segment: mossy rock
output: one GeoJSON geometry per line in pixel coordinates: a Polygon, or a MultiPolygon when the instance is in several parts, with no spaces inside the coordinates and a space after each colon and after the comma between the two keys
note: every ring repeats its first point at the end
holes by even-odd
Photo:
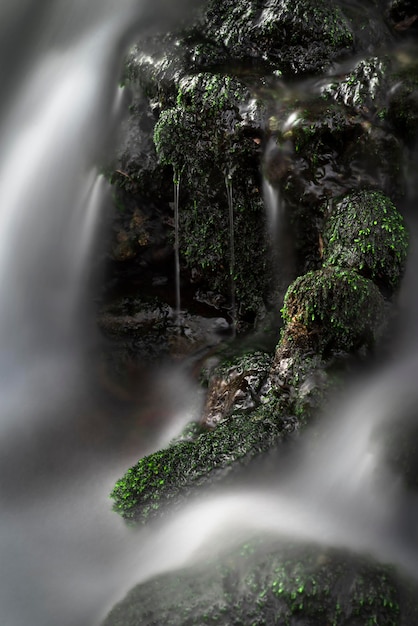
{"type": "Polygon", "coordinates": [[[141,459],[116,484],[111,495],[114,500],[114,510],[131,523],[144,523],[167,512],[169,504],[171,509],[178,509],[187,499],[205,486],[209,487],[223,479],[235,468],[244,466],[260,453],[268,450],[279,443],[284,437],[280,420],[257,419],[247,415],[235,415],[233,420],[222,422],[215,430],[205,432],[193,440],[181,441],[164,450],[155,453],[141,459]]]}
{"type": "Polygon", "coordinates": [[[300,73],[324,71],[337,56],[353,48],[353,36],[348,22],[339,8],[323,1],[297,0],[291,4],[283,0],[251,0],[247,2],[238,2],[211,0],[202,24],[206,37],[212,44],[202,43],[197,50],[197,55],[201,62],[218,64],[224,62],[225,53],[230,59],[248,62],[254,61],[284,73],[300,73]],[[214,53],[213,44],[217,45],[218,57],[214,53]]]}
{"type": "Polygon", "coordinates": [[[364,276],[372,280],[387,293],[391,293],[398,288],[404,272],[408,248],[408,234],[402,217],[390,199],[378,191],[361,191],[349,195],[336,202],[324,230],[324,264],[354,269],[364,276]]]}
{"type": "Polygon", "coordinates": [[[173,33],[164,33],[145,38],[130,48],[125,60],[121,82],[135,91],[139,90],[157,107],[169,107],[175,105],[177,93],[177,83],[187,72],[185,60],[178,43],[178,35],[173,33]]]}
{"type": "Polygon", "coordinates": [[[388,60],[377,57],[369,57],[358,62],[352,71],[347,74],[342,80],[327,85],[322,91],[323,96],[329,96],[337,101],[358,111],[370,113],[378,113],[382,111],[387,96],[388,84],[387,74],[388,72],[388,60]]]}
{"type": "MultiPolygon", "coordinates": [[[[189,176],[215,167],[223,174],[236,167],[240,154],[247,156],[248,147],[255,153],[255,147],[242,131],[245,123],[241,112],[252,98],[245,86],[235,79],[221,75],[202,73],[194,76],[187,76],[180,80],[177,86],[176,106],[163,110],[154,131],[154,139],[158,155],[162,163],[169,163],[178,171],[185,169],[189,176]]],[[[260,115],[258,127],[262,124],[262,115],[260,115]]]]}
{"type": "Polygon", "coordinates": [[[282,313],[286,326],[284,330],[284,340],[307,351],[313,349],[322,352],[345,350],[350,351],[366,346],[371,348],[378,337],[384,320],[385,302],[378,288],[369,280],[361,276],[353,270],[328,267],[323,269],[309,272],[297,278],[290,286],[286,294],[282,313]]]}
{"type": "Polygon", "coordinates": [[[253,141],[253,135],[260,132],[262,111],[253,104],[253,114],[248,115],[248,106],[252,96],[240,81],[219,75],[205,73],[182,79],[178,86],[176,106],[162,111],[155,128],[154,140],[161,163],[171,164],[180,183],[180,251],[182,260],[199,280],[212,290],[220,293],[229,301],[232,281],[241,315],[254,315],[267,297],[271,275],[266,253],[265,212],[260,192],[259,169],[259,145],[253,141]],[[230,226],[230,210],[228,204],[228,190],[232,190],[234,221],[235,260],[234,275],[231,277],[230,226]]]}
{"type": "Polygon", "coordinates": [[[234,358],[219,365],[211,374],[207,395],[202,417],[202,423],[213,426],[226,419],[233,413],[252,412],[259,402],[258,398],[263,384],[271,367],[272,358],[270,354],[254,351],[234,358]]]}
{"type": "Polygon", "coordinates": [[[248,542],[212,560],[207,560],[182,570],[161,575],[133,589],[108,615],[102,626],[156,626],[162,624],[169,626],[200,626],[205,623],[220,626],[302,626],[402,626],[411,626],[416,615],[412,592],[407,598],[403,593],[404,583],[397,578],[393,569],[364,558],[339,551],[313,546],[284,545],[277,540],[266,538],[248,542]]]}
{"type": "MultiPolygon", "coordinates": [[[[365,119],[362,113],[354,110],[342,101],[333,101],[329,96],[325,98],[318,96],[310,101],[297,99],[270,118],[273,140],[265,158],[264,173],[271,184],[280,188],[293,242],[296,274],[300,274],[322,267],[322,237],[323,223],[332,199],[367,188],[382,190],[393,198],[401,198],[405,188],[404,149],[402,144],[383,123],[377,114],[382,111],[376,95],[375,124],[365,119]]],[[[349,94],[354,98],[359,83],[355,81],[349,94]]]]}

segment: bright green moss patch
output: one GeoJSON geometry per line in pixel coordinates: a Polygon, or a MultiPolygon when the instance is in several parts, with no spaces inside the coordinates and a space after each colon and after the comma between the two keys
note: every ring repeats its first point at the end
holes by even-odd
{"type": "Polygon", "coordinates": [[[364,345],[371,346],[377,337],[384,319],[384,301],[378,289],[370,280],[366,279],[353,270],[348,270],[332,267],[328,267],[321,270],[309,272],[295,280],[286,293],[282,315],[287,326],[284,332],[287,341],[298,344],[301,338],[305,339],[307,344],[321,351],[334,350],[354,350],[364,345]]]}
{"type": "Polygon", "coordinates": [[[379,191],[361,191],[346,196],[335,205],[324,231],[324,264],[355,269],[364,276],[372,279],[376,284],[390,292],[394,291],[399,285],[404,272],[408,247],[408,234],[402,217],[389,198],[379,191]]]}
{"type": "Polygon", "coordinates": [[[172,504],[178,508],[189,495],[202,486],[211,484],[224,477],[234,463],[237,466],[244,464],[260,453],[269,449],[283,439],[279,421],[251,419],[248,415],[235,415],[233,420],[222,423],[214,430],[203,433],[194,440],[182,441],[168,448],[143,458],[124,475],[116,484],[111,495],[114,500],[114,510],[130,521],[143,523],[160,514],[160,507],[172,504]]]}

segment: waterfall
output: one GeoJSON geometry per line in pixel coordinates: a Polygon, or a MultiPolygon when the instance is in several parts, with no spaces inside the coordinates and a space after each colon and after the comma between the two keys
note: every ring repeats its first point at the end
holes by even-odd
{"type": "MultiPolygon", "coordinates": [[[[97,7],[98,19],[88,31],[89,11],[84,19],[82,3],[74,4],[68,19],[63,3],[56,2],[51,8],[51,14],[39,27],[40,42],[28,50],[15,100],[6,107],[0,125],[2,152],[0,159],[0,286],[2,297],[0,316],[0,340],[2,347],[0,365],[2,394],[22,402],[21,394],[30,393],[31,404],[44,400],[44,391],[36,392],[41,369],[50,386],[55,379],[76,375],[76,365],[71,373],[70,360],[78,358],[80,349],[80,320],[75,310],[80,303],[84,281],[80,281],[94,235],[106,184],[99,179],[96,163],[105,147],[103,129],[118,121],[108,72],[116,69],[114,50],[121,37],[121,28],[126,28],[127,15],[112,22],[110,5],[97,7]]],[[[125,12],[132,10],[131,2],[126,2],[125,12]]]]}
{"type": "Polygon", "coordinates": [[[277,243],[280,226],[280,221],[282,210],[279,189],[272,186],[266,178],[263,178],[263,197],[267,212],[267,219],[269,231],[272,239],[273,245],[277,243]]]}
{"type": "Polygon", "coordinates": [[[127,459],[119,467],[113,457],[97,449],[97,436],[103,423],[94,424],[94,409],[85,405],[85,354],[94,338],[88,335],[86,294],[88,261],[107,194],[107,184],[98,170],[108,150],[114,129],[119,123],[122,92],[118,85],[123,52],[129,39],[143,30],[181,19],[189,2],[134,0],[76,0],[70,3],[59,0],[45,2],[3,0],[0,9],[0,75],[3,84],[0,106],[0,392],[2,397],[0,427],[0,498],[3,506],[0,524],[0,623],[10,626],[76,626],[96,623],[102,610],[122,580],[129,581],[136,564],[135,543],[112,512],[107,495],[127,459]],[[93,419],[89,438],[82,423],[93,419]]]}

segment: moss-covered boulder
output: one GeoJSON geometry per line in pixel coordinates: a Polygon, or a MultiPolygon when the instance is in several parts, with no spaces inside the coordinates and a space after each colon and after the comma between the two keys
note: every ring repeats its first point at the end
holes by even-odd
{"type": "Polygon", "coordinates": [[[416,608],[411,591],[405,592],[405,586],[393,569],[370,560],[339,551],[313,546],[285,545],[269,538],[262,541],[252,540],[216,559],[160,576],[134,588],[108,615],[103,626],[156,626],[163,624],[170,626],[232,625],[283,626],[411,626],[416,617],[416,608]]]}
{"type": "Polygon", "coordinates": [[[291,4],[283,0],[271,0],[243,2],[219,1],[211,0],[205,15],[204,30],[210,44],[203,42],[196,48],[196,58],[203,64],[217,64],[233,60],[258,62],[285,73],[317,72],[322,71],[336,58],[353,47],[353,35],[348,21],[338,7],[322,1],[297,0],[291,4]]]}
{"type": "Polygon", "coordinates": [[[177,509],[200,489],[213,485],[224,479],[230,472],[246,465],[255,457],[273,447],[283,440],[284,434],[281,420],[263,419],[257,414],[251,415],[234,415],[234,419],[220,423],[216,429],[199,434],[196,438],[181,441],[164,450],[155,453],[141,459],[117,482],[111,494],[114,501],[114,510],[123,516],[128,521],[142,524],[171,510],[177,509]]]}
{"type": "Polygon", "coordinates": [[[325,266],[332,265],[356,270],[365,277],[369,278],[387,292],[391,293],[398,288],[404,272],[408,247],[408,236],[403,218],[389,198],[379,191],[361,191],[349,195],[335,202],[324,229],[324,252],[323,257],[325,266]]]}
{"type": "Polygon", "coordinates": [[[322,94],[330,97],[358,111],[370,114],[380,112],[388,87],[388,59],[382,59],[378,57],[369,57],[358,62],[353,69],[346,76],[339,80],[334,81],[327,85],[322,90],[322,94]]]}
{"type": "Polygon", "coordinates": [[[257,101],[253,103],[254,119],[250,120],[247,114],[248,106],[252,96],[243,83],[231,77],[220,74],[202,73],[196,75],[186,76],[178,81],[177,88],[176,106],[162,111],[154,132],[155,145],[161,161],[173,165],[177,171],[186,168],[194,174],[211,165],[223,172],[232,168],[237,151],[243,150],[244,146],[255,148],[248,141],[249,129],[254,121],[255,130],[259,131],[263,121],[262,108],[257,112],[257,101]]]}
{"type": "Polygon", "coordinates": [[[289,288],[286,294],[282,313],[286,325],[284,331],[284,341],[294,345],[296,349],[301,349],[308,352],[310,348],[320,353],[342,350],[354,350],[364,346],[372,346],[377,338],[384,319],[385,305],[382,295],[372,281],[361,276],[353,270],[329,267],[316,271],[312,271],[296,279],[289,288]]]}

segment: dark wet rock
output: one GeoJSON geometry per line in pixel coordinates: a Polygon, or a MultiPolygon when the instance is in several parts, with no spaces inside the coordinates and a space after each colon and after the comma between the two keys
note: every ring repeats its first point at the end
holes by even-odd
{"type": "MultiPolygon", "coordinates": [[[[353,46],[354,16],[344,17],[344,8],[307,0],[299,0],[292,7],[280,0],[236,4],[226,0],[208,4],[195,26],[176,33],[150,37],[133,47],[127,58],[123,80],[133,93],[127,134],[111,178],[116,187],[115,202],[118,207],[112,255],[118,261],[138,259],[152,265],[152,256],[161,250],[168,252],[172,243],[171,204],[173,196],[172,177],[180,178],[180,197],[181,263],[199,280],[204,290],[216,291],[229,300],[231,291],[227,199],[225,176],[231,176],[235,209],[236,260],[234,282],[239,317],[251,321],[269,301],[272,282],[266,258],[264,209],[260,191],[259,158],[266,116],[258,94],[267,76],[321,71],[353,46]]],[[[307,198],[318,192],[323,179],[332,179],[319,165],[303,195],[307,198]]],[[[360,27],[363,32],[373,20],[374,11],[367,7],[368,20],[360,27]]],[[[304,168],[294,164],[293,169],[304,178],[304,168]]],[[[375,150],[382,152],[382,141],[375,150]]]]}
{"type": "MultiPolygon", "coordinates": [[[[180,255],[200,293],[228,304],[231,292],[228,189],[233,188],[236,271],[233,277],[240,316],[254,319],[265,307],[274,290],[268,268],[259,163],[262,146],[268,146],[263,170],[272,185],[279,188],[296,243],[295,281],[288,288],[283,309],[284,328],[274,356],[254,353],[230,360],[210,370],[207,402],[201,423],[194,422],[165,449],[140,459],[116,484],[112,494],[115,510],[129,523],[141,525],[180,509],[203,489],[222,485],[282,448],[316,415],[344,375],[348,354],[368,355],[381,339],[388,307],[379,289],[390,295],[398,288],[405,264],[407,240],[403,223],[391,200],[403,195],[403,145],[416,130],[414,81],[369,48],[388,41],[383,21],[383,3],[371,0],[353,8],[343,1],[336,6],[324,2],[267,0],[245,2],[210,2],[198,25],[181,34],[152,39],[148,49],[137,47],[128,61],[127,81],[143,88],[149,102],[147,136],[150,157],[145,169],[161,188],[161,210],[169,216],[173,177],[180,193],[180,255]],[[333,63],[351,51],[368,51],[365,58],[337,66],[333,63]],[[330,70],[326,78],[315,83],[296,82],[294,78],[325,71],[330,70]]],[[[251,560],[237,569],[183,572],[157,579],[138,589],[111,613],[105,625],[233,623],[238,624],[284,623],[288,626],[336,624],[347,626],[412,624],[417,621],[399,613],[400,597],[387,571],[353,557],[306,553],[302,556],[268,551],[268,559],[251,560]]],[[[147,176],[128,159],[117,175],[121,187],[135,180],[138,187],[125,188],[134,198],[146,196],[147,176]]],[[[139,237],[147,223],[142,205],[136,204],[132,213],[138,218],[133,226],[122,223],[119,238],[139,237]]],[[[144,311],[125,326],[142,341],[142,329],[149,323],[144,311]]],[[[194,343],[185,331],[176,338],[176,354],[182,354],[182,342],[194,343]]],[[[147,328],[157,328],[161,321],[157,316],[147,328]]]]}
{"type": "Polygon", "coordinates": [[[325,70],[336,57],[352,49],[353,37],[350,25],[339,9],[322,1],[313,3],[309,0],[297,0],[291,6],[282,0],[270,0],[233,3],[227,0],[220,2],[210,1],[204,20],[204,33],[211,43],[198,46],[195,52],[195,59],[204,65],[222,64],[226,60],[253,61],[260,62],[283,73],[319,72],[325,70]],[[217,47],[218,55],[214,49],[214,43],[217,47]]]}
{"type": "Polygon", "coordinates": [[[202,558],[199,564],[192,565],[182,570],[163,574],[134,588],[110,613],[104,622],[104,626],[156,626],[163,623],[169,626],[199,626],[203,624],[271,626],[272,624],[322,626],[326,624],[344,626],[410,626],[416,622],[417,610],[413,586],[406,584],[392,567],[379,564],[372,560],[333,549],[314,546],[283,544],[273,538],[261,540],[253,539],[214,559],[202,558]]]}
{"type": "Polygon", "coordinates": [[[399,287],[405,268],[408,246],[408,234],[402,217],[392,202],[383,193],[376,191],[361,191],[347,196],[333,203],[330,215],[326,222],[324,232],[324,249],[323,258],[325,266],[330,265],[353,269],[371,280],[389,294],[399,287]]]}
{"type": "Polygon", "coordinates": [[[414,48],[407,47],[399,51],[397,63],[393,72],[388,100],[387,119],[391,123],[398,134],[409,147],[414,146],[418,133],[418,66],[416,62],[416,52],[414,48]]]}
{"type": "Polygon", "coordinates": [[[204,291],[215,291],[230,305],[231,295],[229,216],[226,177],[233,190],[235,247],[236,260],[234,278],[237,309],[241,318],[253,319],[263,305],[269,290],[269,270],[266,261],[265,224],[259,172],[260,136],[264,118],[263,107],[245,85],[237,79],[220,74],[205,73],[191,74],[178,68],[168,71],[178,49],[173,39],[168,37],[169,50],[154,48],[149,54],[137,49],[130,55],[125,80],[135,91],[142,87],[149,99],[142,114],[136,104],[132,105],[127,142],[120,150],[117,165],[110,179],[116,186],[116,201],[119,208],[114,228],[116,235],[113,250],[114,258],[123,260],[137,257],[152,267],[153,255],[171,248],[173,241],[173,179],[179,183],[180,207],[180,262],[193,282],[204,291]],[[138,220],[133,220],[135,210],[143,216],[143,232],[138,232],[138,220]],[[161,63],[152,54],[172,59],[161,63]]]}
{"type": "Polygon", "coordinates": [[[154,132],[154,138],[158,154],[161,162],[171,164],[178,173],[186,168],[188,174],[192,175],[209,166],[215,167],[222,173],[231,170],[240,152],[246,153],[245,147],[257,155],[256,147],[251,140],[251,130],[259,133],[263,120],[262,105],[254,100],[252,111],[251,106],[252,96],[244,84],[236,79],[221,74],[201,73],[196,75],[186,76],[177,83],[177,91],[176,106],[165,110],[161,114],[154,132]]]}
{"type": "Polygon", "coordinates": [[[266,380],[260,392],[260,401],[265,412],[285,416],[285,423],[294,429],[303,427],[316,415],[325,402],[330,389],[336,389],[337,383],[334,374],[327,372],[334,364],[333,360],[328,361],[318,356],[289,349],[289,345],[284,342],[277,349],[273,363],[266,380]]]}
{"type": "Polygon", "coordinates": [[[156,119],[143,96],[134,96],[127,118],[121,128],[119,148],[111,164],[107,165],[106,172],[113,187],[113,195],[114,211],[109,246],[110,258],[118,263],[135,260],[152,265],[163,255],[170,254],[168,249],[171,213],[168,203],[172,196],[171,172],[162,167],[158,161],[153,140],[153,135],[156,119]]]}
{"type": "Polygon", "coordinates": [[[412,29],[416,32],[418,28],[418,8],[415,0],[391,0],[389,3],[388,14],[390,19],[393,23],[395,29],[399,32],[409,31],[412,29]]]}
{"type": "Polygon", "coordinates": [[[227,185],[232,188],[234,218],[235,260],[234,286],[240,317],[256,312],[267,296],[270,272],[266,260],[265,223],[258,168],[259,156],[259,143],[253,141],[258,132],[254,115],[247,112],[252,97],[243,84],[236,80],[221,75],[199,74],[180,80],[176,107],[163,111],[155,128],[154,137],[158,155],[163,163],[170,163],[180,183],[180,250],[183,260],[195,278],[201,277],[202,285],[220,293],[229,300],[231,289],[231,278],[230,274],[231,250],[227,185]]]}
{"type": "Polygon", "coordinates": [[[174,34],[168,33],[143,40],[139,43],[132,46],[125,60],[123,76],[123,82],[135,90],[140,89],[149,101],[151,105],[151,109],[157,116],[162,108],[175,105],[177,94],[177,85],[180,79],[189,72],[181,51],[179,38],[174,34]]]}
{"type": "Polygon", "coordinates": [[[260,404],[259,395],[270,368],[271,362],[271,355],[260,352],[254,352],[236,358],[231,361],[222,363],[211,375],[206,401],[201,420],[206,427],[213,427],[229,417],[235,412],[251,412],[260,404]]]}
{"type": "MultiPolygon", "coordinates": [[[[400,219],[389,200],[374,189],[399,188],[398,166],[392,159],[400,148],[396,138],[382,124],[381,112],[388,87],[385,62],[371,56],[320,89],[307,102],[296,89],[292,99],[280,104],[277,109],[270,103],[270,153],[264,167],[270,181],[281,188],[298,234],[298,272],[314,269],[294,280],[287,293],[283,310],[285,328],[270,372],[268,362],[229,363],[212,375],[203,423],[216,428],[195,438],[189,437],[166,450],[139,462],[115,488],[116,509],[126,518],[141,520],[160,514],[162,505],[173,501],[177,506],[198,486],[211,483],[216,475],[223,476],[222,470],[247,458],[249,441],[262,440],[258,452],[276,444],[284,432],[295,429],[317,411],[334,382],[329,359],[338,353],[371,349],[381,335],[386,309],[377,284],[392,292],[399,284],[405,260],[406,240],[400,219]],[[185,462],[167,478],[162,469],[178,464],[181,453],[185,462]],[[347,209],[353,199],[363,202],[354,217],[347,209]],[[154,467],[162,490],[152,491],[158,486],[147,468],[154,467]],[[351,191],[344,205],[343,197],[351,191]]],[[[210,286],[211,291],[226,299],[230,290],[227,192],[225,179],[232,180],[234,200],[237,274],[234,281],[241,316],[259,309],[267,297],[268,276],[266,265],[264,223],[257,168],[260,154],[261,126],[265,111],[243,80],[213,71],[188,74],[172,63],[155,67],[149,62],[148,71],[155,72],[173,88],[162,102],[153,134],[160,167],[170,166],[179,185],[180,197],[181,253],[202,293],[210,286]]],[[[153,98],[158,96],[158,80],[148,86],[153,98]]],[[[228,5],[234,15],[241,10],[228,5]]]]}
{"type": "Polygon", "coordinates": [[[388,88],[387,69],[388,61],[376,57],[372,57],[359,61],[353,70],[346,75],[342,80],[327,85],[322,89],[322,93],[347,106],[358,112],[371,115],[378,113],[382,107],[382,103],[385,101],[388,88]]]}
{"type": "Polygon", "coordinates": [[[286,324],[283,335],[283,342],[289,344],[289,348],[306,352],[312,351],[317,354],[325,354],[331,351],[356,350],[363,346],[373,347],[381,332],[385,317],[385,303],[379,290],[372,281],[361,276],[356,271],[329,266],[320,270],[310,272],[297,278],[289,288],[286,294],[283,310],[283,317],[286,324]]]}
{"type": "Polygon", "coordinates": [[[132,365],[148,362],[157,362],[169,356],[178,359],[189,355],[209,346],[214,346],[222,341],[223,334],[229,325],[225,318],[217,317],[206,317],[183,312],[179,321],[174,311],[168,304],[154,297],[138,296],[124,296],[102,306],[97,319],[99,328],[108,341],[107,350],[111,352],[126,352],[127,360],[131,360],[132,365]]]}
{"type": "Polygon", "coordinates": [[[403,143],[395,134],[395,129],[388,124],[388,93],[395,80],[393,71],[387,70],[387,62],[371,57],[356,64],[353,70],[343,75],[335,75],[332,80],[313,90],[309,99],[299,90],[284,92],[280,107],[272,101],[269,113],[270,138],[263,163],[263,171],[272,186],[279,190],[291,237],[294,242],[295,269],[298,274],[319,268],[322,262],[323,250],[322,228],[329,206],[338,198],[348,193],[365,189],[382,191],[393,199],[401,199],[405,192],[405,151],[403,143]]]}

